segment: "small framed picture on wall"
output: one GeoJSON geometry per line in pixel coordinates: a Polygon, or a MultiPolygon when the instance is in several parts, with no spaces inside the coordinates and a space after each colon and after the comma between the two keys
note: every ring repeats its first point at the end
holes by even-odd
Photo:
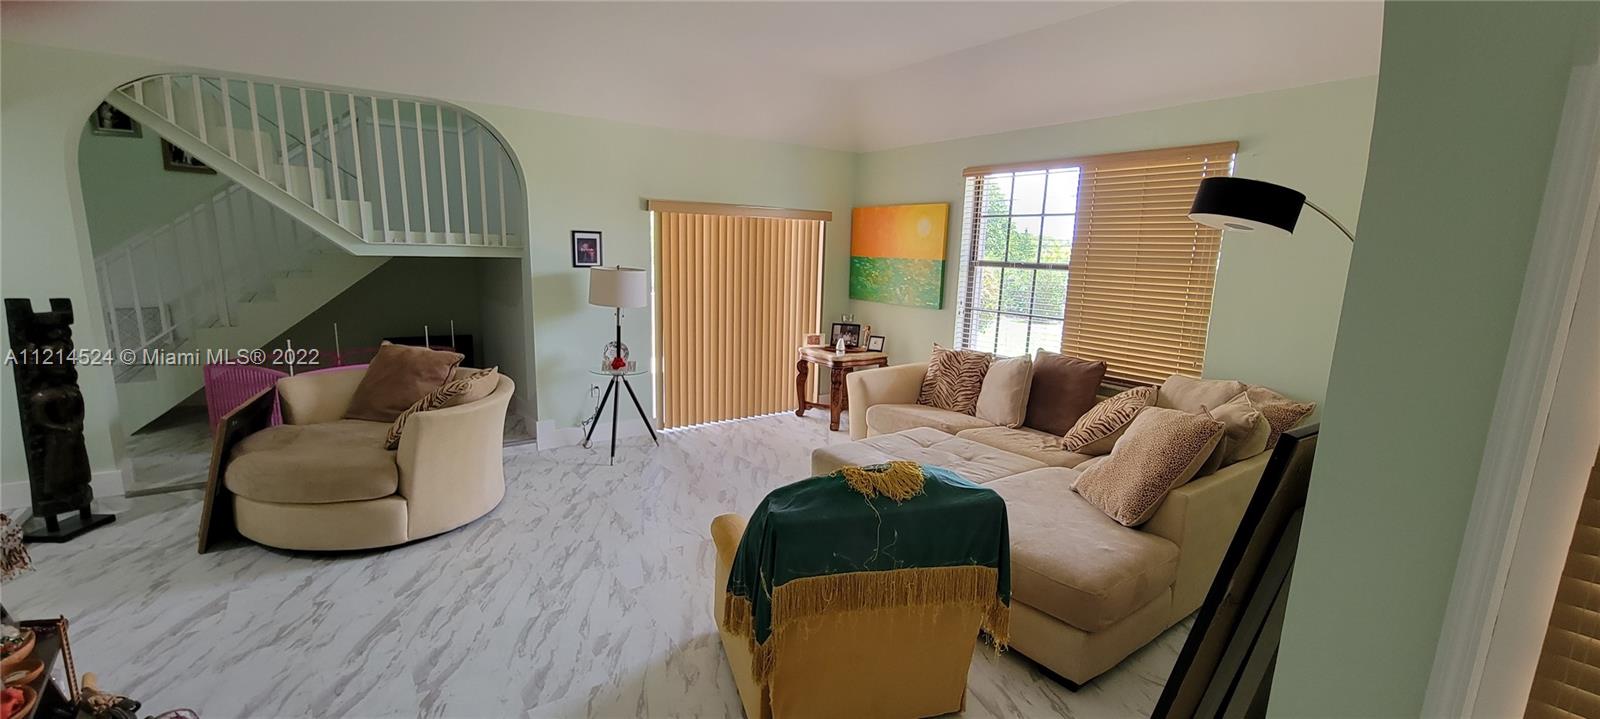
{"type": "Polygon", "coordinates": [[[601,266],[602,262],[602,233],[598,231],[589,231],[575,230],[571,232],[572,244],[572,266],[576,268],[601,266]]]}
{"type": "Polygon", "coordinates": [[[212,169],[183,149],[163,139],[161,142],[163,165],[164,170],[169,171],[208,174],[216,174],[216,170],[212,169]]]}
{"type": "Polygon", "coordinates": [[[869,337],[867,345],[867,350],[874,352],[880,352],[884,351],[885,343],[885,336],[874,335],[869,337]]]}

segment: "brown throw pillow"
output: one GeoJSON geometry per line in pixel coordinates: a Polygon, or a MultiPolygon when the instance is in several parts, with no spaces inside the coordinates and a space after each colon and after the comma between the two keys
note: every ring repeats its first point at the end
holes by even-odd
{"type": "Polygon", "coordinates": [[[1063,437],[1062,446],[1069,451],[1087,455],[1104,455],[1110,452],[1117,441],[1140,411],[1155,404],[1158,389],[1151,387],[1136,387],[1113,396],[1091,407],[1063,437]]]}
{"type": "Polygon", "coordinates": [[[1161,386],[1156,406],[1192,413],[1200,413],[1203,407],[1218,407],[1226,403],[1248,388],[1244,383],[1232,380],[1213,380],[1197,379],[1174,374],[1170,376],[1161,386]]]}
{"type": "Polygon", "coordinates": [[[1221,467],[1253,457],[1266,450],[1270,429],[1270,425],[1260,411],[1240,397],[1218,407],[1208,408],[1207,412],[1214,419],[1224,423],[1225,435],[1219,446],[1221,453],[1221,467]]]}
{"type": "Polygon", "coordinates": [[[1040,349],[1034,357],[1032,386],[1029,392],[1025,425],[1031,428],[1059,436],[1068,433],[1085,413],[1095,405],[1095,398],[1106,372],[1106,362],[1081,359],[1040,349]]]}
{"type": "Polygon", "coordinates": [[[993,356],[987,353],[965,350],[953,350],[934,344],[930,359],[916,403],[974,416],[984,379],[993,356]]]}
{"type": "Polygon", "coordinates": [[[1084,499],[1124,526],[1135,527],[1147,521],[1154,515],[1169,492],[1194,477],[1223,436],[1223,424],[1204,415],[1153,406],[1140,412],[1107,458],[1078,476],[1073,487],[1084,499]]]}
{"type": "Polygon", "coordinates": [[[357,387],[344,417],[350,419],[392,422],[405,410],[432,391],[441,387],[449,380],[452,370],[464,359],[462,354],[384,342],[369,365],[363,378],[357,387]]]}
{"type": "MultiPolygon", "coordinates": [[[[398,448],[406,422],[410,416],[418,412],[424,412],[467,403],[460,400],[471,393],[486,380],[498,383],[497,368],[478,370],[448,382],[441,387],[427,394],[401,413],[392,424],[387,434],[385,448],[393,450],[398,448]]],[[[492,390],[492,384],[490,390],[482,394],[479,399],[486,397],[492,390]]]]}
{"type": "Polygon", "coordinates": [[[1024,422],[1031,382],[1032,366],[1031,357],[1000,358],[992,361],[984,378],[977,402],[975,416],[998,426],[1013,428],[1021,426],[1024,422]]]}
{"type": "Polygon", "coordinates": [[[473,403],[487,397],[498,387],[500,378],[497,367],[481,370],[458,367],[452,375],[452,381],[445,386],[461,380],[466,380],[469,384],[465,391],[447,400],[443,406],[450,407],[473,403]]]}
{"type": "Polygon", "coordinates": [[[1234,401],[1244,400],[1261,412],[1270,426],[1266,449],[1275,447],[1282,433],[1299,425],[1316,407],[1316,403],[1306,402],[1297,402],[1269,388],[1262,386],[1252,386],[1235,397],[1234,401]]]}

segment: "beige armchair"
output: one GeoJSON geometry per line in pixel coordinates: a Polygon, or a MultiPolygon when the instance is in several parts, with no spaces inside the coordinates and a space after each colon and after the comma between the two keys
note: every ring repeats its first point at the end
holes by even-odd
{"type": "MultiPolygon", "coordinates": [[[[794,717],[910,718],[947,714],[964,709],[967,677],[984,613],[968,604],[932,605],[855,611],[811,619],[802,632],[784,644],[766,685],[755,681],[748,639],[721,629],[721,639],[748,719],[780,719],[794,717]]],[[[716,552],[713,613],[720,629],[723,625],[724,595],[734,557],[747,522],[743,517],[726,513],[713,519],[711,533],[716,552]]]]}
{"type": "Polygon", "coordinates": [[[504,497],[502,450],[505,417],[515,383],[503,374],[491,395],[469,404],[412,414],[407,420],[398,450],[383,449],[389,423],[342,419],[365,370],[364,366],[307,373],[281,380],[277,387],[285,424],[252,434],[239,443],[225,469],[225,485],[232,497],[237,532],[263,545],[295,550],[351,550],[392,546],[449,531],[489,513],[504,497]]]}

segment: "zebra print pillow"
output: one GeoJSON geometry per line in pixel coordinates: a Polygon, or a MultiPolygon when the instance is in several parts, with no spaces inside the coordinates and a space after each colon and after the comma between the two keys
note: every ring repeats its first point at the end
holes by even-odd
{"type": "Polygon", "coordinates": [[[406,422],[413,413],[436,410],[448,406],[450,402],[474,389],[475,382],[483,378],[491,376],[497,372],[498,367],[475,371],[469,375],[449,381],[438,389],[422,397],[401,413],[391,425],[386,437],[385,449],[392,450],[398,449],[406,422]]]}
{"type": "Polygon", "coordinates": [[[934,344],[930,359],[916,403],[974,416],[979,395],[993,355],[986,353],[967,350],[953,350],[934,344]]]}
{"type": "Polygon", "coordinates": [[[1156,387],[1147,386],[1132,388],[1109,398],[1095,405],[1082,415],[1062,440],[1062,447],[1068,451],[1097,456],[1109,453],[1118,439],[1141,410],[1155,404],[1158,392],[1156,387]]]}

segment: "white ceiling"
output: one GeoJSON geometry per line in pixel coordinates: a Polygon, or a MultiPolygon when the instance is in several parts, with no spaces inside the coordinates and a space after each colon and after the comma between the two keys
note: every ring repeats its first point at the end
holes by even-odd
{"type": "Polygon", "coordinates": [[[0,4],[0,32],[4,39],[147,58],[192,66],[453,100],[491,103],[658,126],[843,149],[877,149],[1051,124],[1377,73],[1381,12],[1380,3],[1068,2],[777,2],[748,3],[610,2],[28,3],[0,4]]]}

